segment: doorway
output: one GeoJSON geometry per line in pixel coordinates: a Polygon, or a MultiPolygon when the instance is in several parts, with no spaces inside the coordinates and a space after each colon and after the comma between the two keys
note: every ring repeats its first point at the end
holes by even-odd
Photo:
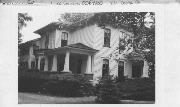
{"type": "Polygon", "coordinates": [[[132,77],[134,78],[138,78],[142,76],[143,72],[143,61],[136,61],[132,63],[132,77]]]}

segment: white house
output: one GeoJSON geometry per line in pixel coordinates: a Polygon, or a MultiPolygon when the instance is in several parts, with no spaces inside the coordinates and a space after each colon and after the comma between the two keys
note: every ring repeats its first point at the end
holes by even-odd
{"type": "MultiPolygon", "coordinates": [[[[54,22],[47,25],[35,31],[34,33],[39,34],[41,38],[31,41],[32,44],[30,45],[28,58],[26,60],[28,63],[28,67],[30,70],[33,66],[43,72],[55,72],[68,73],[77,74],[88,75],[92,76],[93,80],[95,80],[99,77],[101,77],[105,75],[124,76],[131,78],[144,77],[148,77],[148,63],[141,58],[126,58],[124,54],[119,55],[120,61],[118,62],[114,60],[113,55],[115,55],[120,51],[116,49],[119,47],[120,39],[124,38],[129,39],[133,38],[133,34],[122,28],[121,29],[117,29],[107,25],[103,27],[99,27],[97,23],[90,23],[92,22],[87,23],[89,19],[85,19],[86,21],[83,20],[74,24],[65,24],[58,22],[54,22]],[[82,22],[84,26],[79,26],[82,22]],[[33,49],[34,46],[37,49],[33,49]]],[[[129,46],[121,53],[128,54],[133,52],[133,47],[129,46]]]]}

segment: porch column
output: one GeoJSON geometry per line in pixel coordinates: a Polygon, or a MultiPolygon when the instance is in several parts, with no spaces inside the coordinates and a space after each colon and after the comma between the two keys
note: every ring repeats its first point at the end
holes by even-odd
{"type": "Polygon", "coordinates": [[[48,71],[48,57],[46,55],[45,60],[44,71],[48,71]]]}
{"type": "Polygon", "coordinates": [[[40,65],[41,57],[39,55],[38,60],[37,64],[38,62],[38,70],[40,70],[40,65]]]}
{"type": "Polygon", "coordinates": [[[68,50],[66,53],[64,66],[64,70],[61,72],[70,72],[69,67],[69,65],[70,53],[68,50]]]}
{"type": "Polygon", "coordinates": [[[54,55],[53,60],[52,70],[50,71],[57,71],[57,55],[54,55]]]}
{"type": "Polygon", "coordinates": [[[92,68],[91,63],[92,65],[91,59],[91,55],[88,55],[87,64],[87,66],[85,74],[92,74],[92,68]]]}

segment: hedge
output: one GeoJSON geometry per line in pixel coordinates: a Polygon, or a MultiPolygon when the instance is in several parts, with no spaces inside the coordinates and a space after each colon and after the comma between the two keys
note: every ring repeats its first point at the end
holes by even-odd
{"type": "Polygon", "coordinates": [[[117,85],[119,93],[119,97],[122,99],[135,100],[145,100],[154,101],[155,99],[155,81],[149,78],[139,78],[135,79],[129,79],[123,82],[118,82],[117,85]]]}
{"type": "Polygon", "coordinates": [[[21,92],[32,92],[46,94],[57,96],[73,97],[88,96],[93,94],[93,88],[92,84],[87,81],[83,80],[71,79],[73,80],[52,80],[32,78],[26,78],[21,76],[21,77],[18,78],[18,91],[21,92]]]}

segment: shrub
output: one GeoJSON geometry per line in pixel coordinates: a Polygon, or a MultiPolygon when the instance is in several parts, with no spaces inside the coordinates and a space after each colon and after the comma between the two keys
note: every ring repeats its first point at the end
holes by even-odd
{"type": "Polygon", "coordinates": [[[80,80],[76,79],[64,80],[52,80],[48,79],[48,80],[36,78],[32,76],[26,77],[20,76],[18,79],[18,91],[25,92],[31,92],[47,94],[51,95],[60,96],[73,97],[88,96],[93,94],[93,88],[92,84],[91,84],[87,81],[80,80]]]}
{"type": "Polygon", "coordinates": [[[119,97],[123,99],[136,100],[150,100],[154,101],[155,99],[155,83],[152,79],[148,78],[139,78],[137,79],[129,79],[123,82],[121,82],[117,83],[119,93],[119,97]]]}
{"type": "Polygon", "coordinates": [[[33,78],[28,78],[20,77],[22,78],[18,78],[18,91],[23,92],[37,92],[37,93],[41,92],[41,88],[39,86],[47,81],[45,80],[33,78]]]}
{"type": "Polygon", "coordinates": [[[82,81],[76,80],[61,80],[57,81],[53,80],[54,81],[48,81],[48,82],[41,85],[42,92],[47,94],[56,95],[64,96],[69,97],[78,97],[88,95],[92,95],[92,90],[89,90],[93,87],[90,83],[82,81]]]}
{"type": "Polygon", "coordinates": [[[109,78],[102,78],[96,86],[96,88],[95,95],[97,96],[96,101],[97,103],[110,104],[114,104],[119,103],[118,92],[116,87],[115,84],[112,79],[108,77],[109,78]]]}

